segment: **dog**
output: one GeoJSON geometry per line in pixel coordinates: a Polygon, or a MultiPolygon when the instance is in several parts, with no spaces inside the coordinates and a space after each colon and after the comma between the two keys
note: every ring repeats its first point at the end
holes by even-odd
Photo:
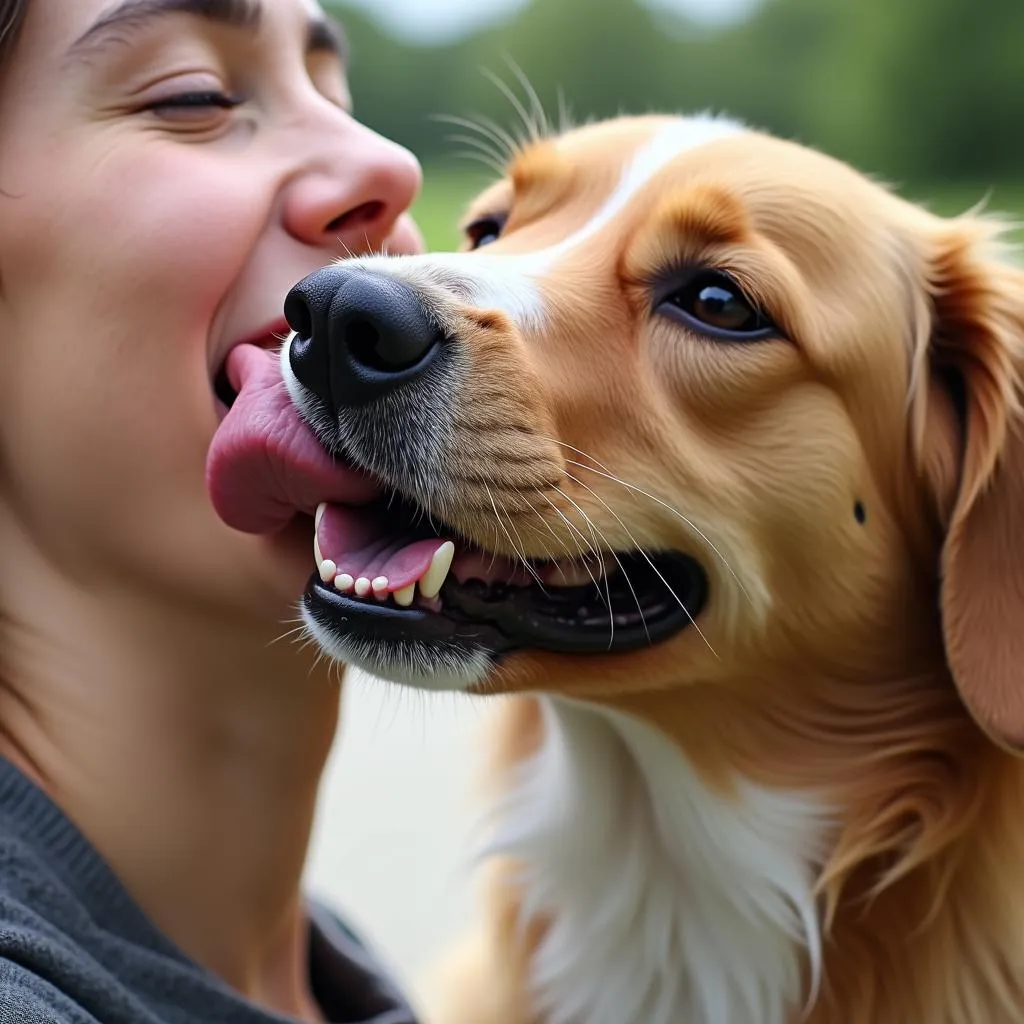
{"type": "Polygon", "coordinates": [[[302,604],[309,633],[335,659],[408,686],[502,696],[481,777],[490,804],[479,924],[438,972],[426,1019],[444,1024],[1018,1024],[1024,1015],[1024,540],[1015,532],[1024,517],[1024,273],[1013,265],[1002,222],[976,211],[941,218],[836,159],[722,117],[649,116],[602,121],[524,143],[500,180],[472,202],[459,253],[351,258],[307,278],[289,295],[281,370],[296,410],[326,448],[380,483],[380,500],[363,505],[325,504],[316,512],[316,571],[302,604]]]}

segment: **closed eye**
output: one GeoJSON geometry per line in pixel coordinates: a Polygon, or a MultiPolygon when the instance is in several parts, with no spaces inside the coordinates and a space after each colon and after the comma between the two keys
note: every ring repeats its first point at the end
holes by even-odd
{"type": "Polygon", "coordinates": [[[709,338],[725,341],[750,341],[782,336],[772,320],[753,302],[749,299],[736,281],[725,272],[711,269],[695,269],[681,281],[677,280],[668,286],[659,288],[654,301],[654,313],[672,319],[709,338]]]}

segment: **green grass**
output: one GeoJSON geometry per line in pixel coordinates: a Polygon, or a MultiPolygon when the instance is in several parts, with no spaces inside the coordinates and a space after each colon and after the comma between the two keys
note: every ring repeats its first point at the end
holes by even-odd
{"type": "Polygon", "coordinates": [[[413,213],[430,249],[443,251],[455,248],[459,241],[457,225],[469,201],[496,178],[484,167],[477,168],[468,161],[465,166],[428,166],[424,168],[424,184],[422,192],[413,209],[413,213]]]}
{"type": "MultiPolygon", "coordinates": [[[[467,163],[458,166],[442,165],[426,166],[424,173],[424,187],[413,211],[430,249],[450,250],[459,243],[457,224],[469,201],[494,178],[487,169],[467,163]]],[[[986,207],[989,212],[1005,215],[1011,220],[1024,221],[1024,181],[1017,183],[1002,183],[992,187],[982,184],[974,186],[964,184],[909,187],[902,190],[903,194],[942,215],[952,215],[963,212],[988,196],[986,207]]],[[[1024,245],[1024,231],[1016,231],[1015,239],[1024,245]]]]}

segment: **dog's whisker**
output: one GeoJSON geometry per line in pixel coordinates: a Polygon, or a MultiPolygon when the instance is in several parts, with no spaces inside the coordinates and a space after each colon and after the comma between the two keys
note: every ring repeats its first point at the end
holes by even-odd
{"type": "Polygon", "coordinates": [[[522,144],[507,129],[491,118],[484,115],[477,115],[480,125],[494,134],[505,148],[508,160],[510,163],[522,149],[522,144]]]}
{"type": "MultiPolygon", "coordinates": [[[[529,509],[538,519],[541,523],[548,531],[558,544],[559,538],[553,529],[537,507],[524,496],[523,499],[529,509]]],[[[540,533],[531,524],[531,532],[534,536],[538,545],[543,549],[545,559],[552,562],[556,561],[556,557],[548,546],[537,534],[540,533]]]]}
{"type": "Polygon", "coordinates": [[[550,123],[543,105],[536,90],[519,64],[509,55],[505,55],[504,60],[518,80],[526,93],[533,111],[533,122],[539,130],[539,137],[544,138],[551,134],[550,123]]]}
{"type": "MultiPolygon", "coordinates": [[[[642,605],[631,580],[623,564],[614,548],[605,539],[605,543],[616,562],[634,598],[648,641],[651,639],[642,605]]],[[[622,528],[634,548],[639,549],[639,545],[633,535],[614,511],[598,493],[567,471],[566,476],[578,486],[588,491],[595,499],[599,501],[616,520],[622,528]]]]}
{"type": "Polygon", "coordinates": [[[483,163],[500,175],[504,173],[504,162],[486,142],[469,136],[456,134],[445,136],[445,141],[455,143],[462,143],[470,149],[455,152],[454,156],[463,159],[470,159],[483,163]]]}
{"type": "Polygon", "coordinates": [[[539,575],[534,571],[532,567],[520,534],[515,524],[513,517],[508,513],[507,509],[502,506],[501,510],[504,514],[509,526],[514,534],[518,543],[517,554],[522,562],[525,569],[537,580],[538,584],[541,583],[539,575]]]}
{"type": "MultiPolygon", "coordinates": [[[[588,556],[601,557],[593,545],[551,499],[538,488],[537,491],[551,507],[567,526],[570,531],[570,540],[576,545],[576,554],[583,564],[583,568],[586,572],[597,587],[597,580],[590,571],[586,561],[588,556]]],[[[565,542],[555,534],[556,540],[560,543],[565,542]]]]}
{"type": "Polygon", "coordinates": [[[594,556],[597,561],[601,561],[601,553],[594,546],[546,494],[538,489],[538,493],[544,498],[555,512],[565,523],[571,532],[577,535],[586,547],[587,551],[576,542],[584,570],[600,594],[600,585],[587,563],[586,558],[588,553],[594,556]]]}
{"type": "Polygon", "coordinates": [[[571,112],[568,106],[563,88],[560,84],[557,89],[557,100],[559,124],[559,133],[564,134],[571,130],[573,126],[571,112]]]}
{"type": "Polygon", "coordinates": [[[701,638],[715,657],[720,657],[705,636],[689,610],[643,548],[636,544],[638,553],[648,564],[686,615],[701,638]]]}
{"type": "Polygon", "coordinates": [[[504,174],[504,167],[491,159],[482,153],[470,150],[468,151],[458,151],[453,154],[453,158],[463,160],[470,160],[483,165],[500,176],[504,174]]]}
{"type": "MultiPolygon", "coordinates": [[[[543,581],[530,564],[524,549],[517,545],[508,529],[506,528],[493,496],[488,485],[484,484],[485,488],[495,513],[496,521],[501,527],[508,541],[516,555],[517,560],[521,562],[526,571],[534,578],[543,592],[543,581]]],[[[509,519],[511,526],[515,529],[514,523],[509,519]]],[[[521,537],[519,542],[521,546],[521,537]]]]}
{"type": "Polygon", "coordinates": [[[515,93],[502,78],[489,69],[481,67],[479,71],[495,85],[510,102],[515,112],[520,119],[526,134],[519,142],[517,149],[521,149],[525,144],[537,141],[541,136],[536,125],[529,112],[515,93]]]}
{"type": "Polygon", "coordinates": [[[512,139],[507,133],[496,124],[488,124],[486,119],[479,116],[474,118],[443,114],[432,115],[432,119],[474,132],[486,139],[493,142],[507,152],[512,139]]]}
{"type": "MultiPolygon", "coordinates": [[[[610,546],[606,538],[583,508],[579,505],[560,488],[556,485],[554,489],[579,512],[592,535],[599,535],[606,548],[610,550],[610,546]]],[[[607,599],[607,607],[609,618],[610,635],[609,640],[609,650],[613,649],[615,629],[614,611],[612,607],[611,590],[607,572],[605,570],[603,577],[607,599]]],[[[641,619],[643,619],[643,614],[641,609],[641,619]]],[[[644,622],[645,631],[646,633],[646,622],[644,622]]]]}
{"type": "Polygon", "coordinates": [[[499,147],[503,155],[510,161],[520,149],[520,145],[508,131],[492,119],[483,115],[478,115],[474,118],[460,117],[453,115],[434,115],[434,119],[473,131],[494,141],[499,147]]]}
{"type": "Polygon", "coordinates": [[[462,143],[488,156],[500,165],[503,158],[497,144],[492,139],[457,132],[444,136],[445,141],[456,143],[462,143]]]}
{"type": "MultiPolygon", "coordinates": [[[[618,484],[634,494],[647,498],[665,509],[681,521],[694,533],[707,544],[736,582],[744,596],[753,604],[753,600],[743,583],[724,555],[703,531],[685,515],[662,499],[638,486],[624,480],[604,468],[600,470],[574,460],[566,459],[567,463],[607,479],[618,484]]],[[[596,465],[603,465],[585,452],[552,438],[543,439],[563,446],[589,459],[596,465]]]]}
{"type": "Polygon", "coordinates": [[[273,646],[284,640],[292,639],[296,643],[299,641],[295,638],[301,637],[306,628],[303,622],[299,620],[296,625],[286,631],[268,642],[267,647],[273,646]]]}

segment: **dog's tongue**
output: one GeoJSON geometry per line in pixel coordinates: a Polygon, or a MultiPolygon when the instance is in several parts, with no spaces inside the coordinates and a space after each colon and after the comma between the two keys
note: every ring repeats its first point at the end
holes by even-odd
{"type": "Polygon", "coordinates": [[[319,504],[324,501],[356,505],[370,501],[381,494],[379,488],[367,475],[333,459],[323,449],[308,426],[299,418],[283,383],[277,355],[253,345],[239,345],[230,353],[225,370],[237,397],[217,431],[208,452],[206,470],[207,488],[216,511],[229,526],[248,533],[274,533],[288,524],[298,511],[312,515],[319,504]]]}
{"type": "Polygon", "coordinates": [[[273,533],[285,527],[298,512],[312,515],[323,505],[315,530],[318,564],[330,559],[336,574],[346,573],[354,580],[387,580],[385,592],[392,593],[420,583],[428,597],[435,595],[449,569],[457,579],[501,580],[526,586],[531,576],[507,559],[466,547],[456,552],[444,537],[423,538],[410,532],[410,526],[389,522],[379,506],[359,508],[382,496],[381,488],[366,474],[330,457],[297,413],[283,382],[277,355],[252,345],[240,345],[230,353],[225,370],[237,397],[219,427],[208,451],[206,470],[207,488],[217,513],[231,528],[250,533],[273,533]]]}

